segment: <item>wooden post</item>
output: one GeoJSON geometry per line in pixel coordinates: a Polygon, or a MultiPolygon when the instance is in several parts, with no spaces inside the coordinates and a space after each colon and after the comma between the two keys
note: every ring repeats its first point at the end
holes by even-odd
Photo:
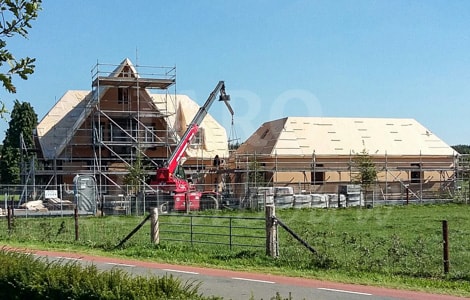
{"type": "Polygon", "coordinates": [[[190,203],[189,192],[186,192],[185,195],[185,199],[186,213],[189,214],[190,210],[190,203]]]}
{"type": "Polygon", "coordinates": [[[75,241],[78,241],[79,239],[79,232],[78,215],[78,209],[76,205],[74,208],[74,214],[75,230],[75,241]]]}
{"type": "Polygon", "coordinates": [[[410,187],[406,186],[406,204],[409,205],[409,188],[410,187]]]}
{"type": "Polygon", "coordinates": [[[266,231],[266,255],[273,257],[278,257],[279,254],[277,236],[277,223],[275,217],[275,205],[265,205],[266,231]]]}
{"type": "Polygon", "coordinates": [[[12,211],[11,206],[8,206],[7,211],[7,216],[8,226],[8,230],[11,231],[12,227],[12,211]]]}
{"type": "Polygon", "coordinates": [[[158,207],[154,207],[156,208],[151,208],[151,223],[150,221],[151,227],[151,242],[156,245],[159,244],[159,218],[158,207]]]}
{"type": "Polygon", "coordinates": [[[450,266],[449,257],[449,246],[448,231],[448,227],[447,220],[443,220],[442,222],[443,238],[443,257],[444,269],[444,273],[447,274],[449,273],[450,266]]]}

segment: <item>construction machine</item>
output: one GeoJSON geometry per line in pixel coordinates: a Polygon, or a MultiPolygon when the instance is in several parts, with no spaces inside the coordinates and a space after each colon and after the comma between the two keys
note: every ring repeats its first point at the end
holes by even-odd
{"type": "Polygon", "coordinates": [[[191,141],[197,133],[202,122],[207,114],[209,109],[219,93],[219,101],[224,101],[233,116],[233,111],[229,103],[230,96],[226,94],[224,80],[219,82],[202,107],[201,106],[174,150],[164,165],[164,166],[157,169],[155,179],[150,182],[150,186],[162,192],[163,196],[167,199],[168,205],[167,210],[182,211],[199,210],[202,193],[196,189],[194,185],[187,179],[183,168],[180,164],[191,141]]]}

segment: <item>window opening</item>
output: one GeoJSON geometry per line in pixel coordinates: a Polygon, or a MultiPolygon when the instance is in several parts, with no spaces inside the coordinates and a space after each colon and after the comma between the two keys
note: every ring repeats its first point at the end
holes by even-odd
{"type": "Polygon", "coordinates": [[[152,126],[146,126],[145,131],[144,137],[144,141],[148,143],[153,143],[155,142],[154,127],[152,126]]]}
{"type": "Polygon", "coordinates": [[[129,92],[127,88],[118,88],[118,104],[128,104],[129,102],[129,92]]]}
{"type": "Polygon", "coordinates": [[[410,171],[410,182],[413,183],[420,183],[423,176],[423,172],[421,170],[421,164],[419,163],[415,163],[411,164],[411,167],[417,170],[414,170],[410,171]]]}
{"type": "Polygon", "coordinates": [[[314,185],[320,185],[324,184],[325,178],[325,173],[323,170],[324,165],[322,164],[314,164],[313,166],[313,170],[311,173],[311,184],[314,185]]]}

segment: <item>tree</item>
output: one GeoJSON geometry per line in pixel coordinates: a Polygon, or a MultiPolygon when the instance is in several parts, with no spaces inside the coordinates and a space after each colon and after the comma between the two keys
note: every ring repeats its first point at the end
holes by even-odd
{"type": "Polygon", "coordinates": [[[146,163],[143,159],[140,151],[137,151],[135,160],[127,167],[128,173],[124,177],[123,182],[130,187],[129,193],[134,194],[138,193],[141,189],[142,185],[146,182],[147,176],[147,167],[146,163]]]}
{"type": "Polygon", "coordinates": [[[262,164],[255,160],[250,162],[248,168],[249,168],[248,177],[248,182],[252,184],[254,185],[252,186],[264,186],[265,184],[264,172],[262,170],[262,164]]]}
{"type": "MultiPolygon", "coordinates": [[[[16,93],[16,88],[12,81],[15,74],[25,81],[34,71],[35,65],[34,66],[35,59],[30,57],[16,58],[6,47],[7,45],[6,38],[11,38],[17,35],[27,38],[28,34],[28,30],[31,26],[30,22],[36,19],[38,11],[41,9],[41,0],[0,0],[0,12],[1,16],[0,23],[0,80],[4,88],[10,93],[16,93]]],[[[0,99],[1,108],[0,113],[3,116],[6,112],[4,101],[0,99]]]]}
{"type": "Polygon", "coordinates": [[[1,183],[14,184],[20,184],[20,162],[29,162],[31,159],[33,154],[26,150],[34,148],[33,131],[36,128],[38,120],[36,113],[30,104],[26,102],[21,103],[17,100],[15,100],[8,129],[7,129],[1,152],[0,169],[1,183]]]}
{"type": "Polygon", "coordinates": [[[470,154],[470,145],[456,145],[452,146],[452,148],[460,154],[470,154]]]}
{"type": "Polygon", "coordinates": [[[364,149],[361,153],[358,153],[354,159],[354,166],[358,171],[354,179],[358,183],[363,187],[365,194],[366,199],[367,197],[367,193],[371,185],[372,185],[376,182],[377,174],[377,170],[374,163],[371,158],[368,152],[364,149]]]}

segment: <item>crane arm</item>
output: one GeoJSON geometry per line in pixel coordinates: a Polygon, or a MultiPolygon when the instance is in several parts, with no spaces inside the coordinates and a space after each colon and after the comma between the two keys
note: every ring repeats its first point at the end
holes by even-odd
{"type": "Polygon", "coordinates": [[[226,94],[224,81],[219,81],[219,82],[206,101],[202,107],[200,107],[178,144],[174,151],[169,158],[167,162],[167,166],[170,173],[173,173],[184,155],[187,148],[192,138],[196,135],[203,120],[207,114],[209,109],[219,93],[220,93],[219,100],[224,101],[229,109],[233,116],[233,111],[227,101],[231,98],[226,94]]]}

